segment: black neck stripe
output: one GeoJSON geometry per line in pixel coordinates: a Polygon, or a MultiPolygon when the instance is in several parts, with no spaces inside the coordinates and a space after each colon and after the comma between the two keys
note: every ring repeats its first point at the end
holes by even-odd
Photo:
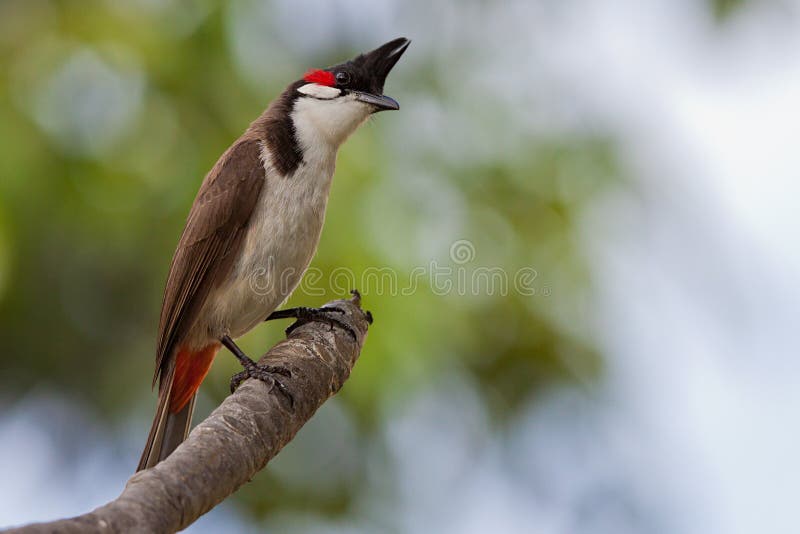
{"type": "Polygon", "coordinates": [[[294,104],[299,95],[297,88],[307,83],[301,80],[290,85],[267,109],[258,120],[254,122],[252,127],[264,142],[271,156],[271,162],[273,166],[280,174],[287,176],[293,173],[303,161],[303,155],[296,134],[296,130],[291,115],[294,104]]]}

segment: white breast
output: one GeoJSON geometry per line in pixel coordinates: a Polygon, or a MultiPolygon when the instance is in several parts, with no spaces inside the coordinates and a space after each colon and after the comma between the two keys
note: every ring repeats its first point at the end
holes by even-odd
{"type": "Polygon", "coordinates": [[[324,220],[328,196],[335,163],[335,150],[318,150],[311,153],[307,152],[304,160],[295,172],[288,176],[281,176],[271,167],[269,153],[264,153],[266,180],[243,243],[242,252],[227,283],[210,296],[207,305],[210,332],[215,338],[225,333],[237,338],[258,324],[287,299],[297,286],[316,252],[324,220]]]}

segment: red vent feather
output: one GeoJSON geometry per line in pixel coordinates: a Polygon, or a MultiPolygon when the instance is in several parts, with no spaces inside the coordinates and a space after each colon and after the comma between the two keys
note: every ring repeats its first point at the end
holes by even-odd
{"type": "Polygon", "coordinates": [[[304,75],[303,79],[307,82],[331,87],[335,85],[335,79],[334,75],[330,72],[324,70],[316,69],[311,69],[304,75]]]}

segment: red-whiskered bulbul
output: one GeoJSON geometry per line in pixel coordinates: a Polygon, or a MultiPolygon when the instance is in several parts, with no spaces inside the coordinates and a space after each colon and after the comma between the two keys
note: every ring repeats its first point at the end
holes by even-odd
{"type": "Polygon", "coordinates": [[[246,377],[259,378],[281,389],[280,369],[256,365],[232,341],[266,320],[291,317],[307,320],[320,320],[343,327],[329,309],[294,308],[275,312],[297,286],[316,251],[324,218],[338,147],[374,112],[400,109],[396,100],[382,94],[386,77],[411,42],[400,37],[344,63],[324,69],[308,71],[303,78],[289,85],[222,155],[205,178],[194,201],[170,267],[162,304],[153,384],[159,382],[157,411],[137,470],[151,467],[171,453],[187,436],[198,388],[223,344],[239,359],[245,370],[232,379],[232,389],[246,377]]]}

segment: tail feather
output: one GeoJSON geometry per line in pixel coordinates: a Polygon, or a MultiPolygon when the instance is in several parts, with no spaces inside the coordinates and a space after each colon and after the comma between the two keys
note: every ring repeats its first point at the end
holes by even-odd
{"type": "Polygon", "coordinates": [[[159,459],[169,414],[169,402],[171,395],[172,385],[174,378],[174,365],[171,365],[160,378],[158,400],[156,412],[144,449],[137,468],[138,471],[151,467],[157,463],[159,459]]]}
{"type": "Polygon", "coordinates": [[[146,444],[138,465],[137,471],[152,467],[172,453],[188,436],[198,388],[209,369],[214,356],[219,348],[219,344],[215,344],[196,352],[178,350],[176,356],[160,378],[158,402],[156,413],[146,444]]]}

